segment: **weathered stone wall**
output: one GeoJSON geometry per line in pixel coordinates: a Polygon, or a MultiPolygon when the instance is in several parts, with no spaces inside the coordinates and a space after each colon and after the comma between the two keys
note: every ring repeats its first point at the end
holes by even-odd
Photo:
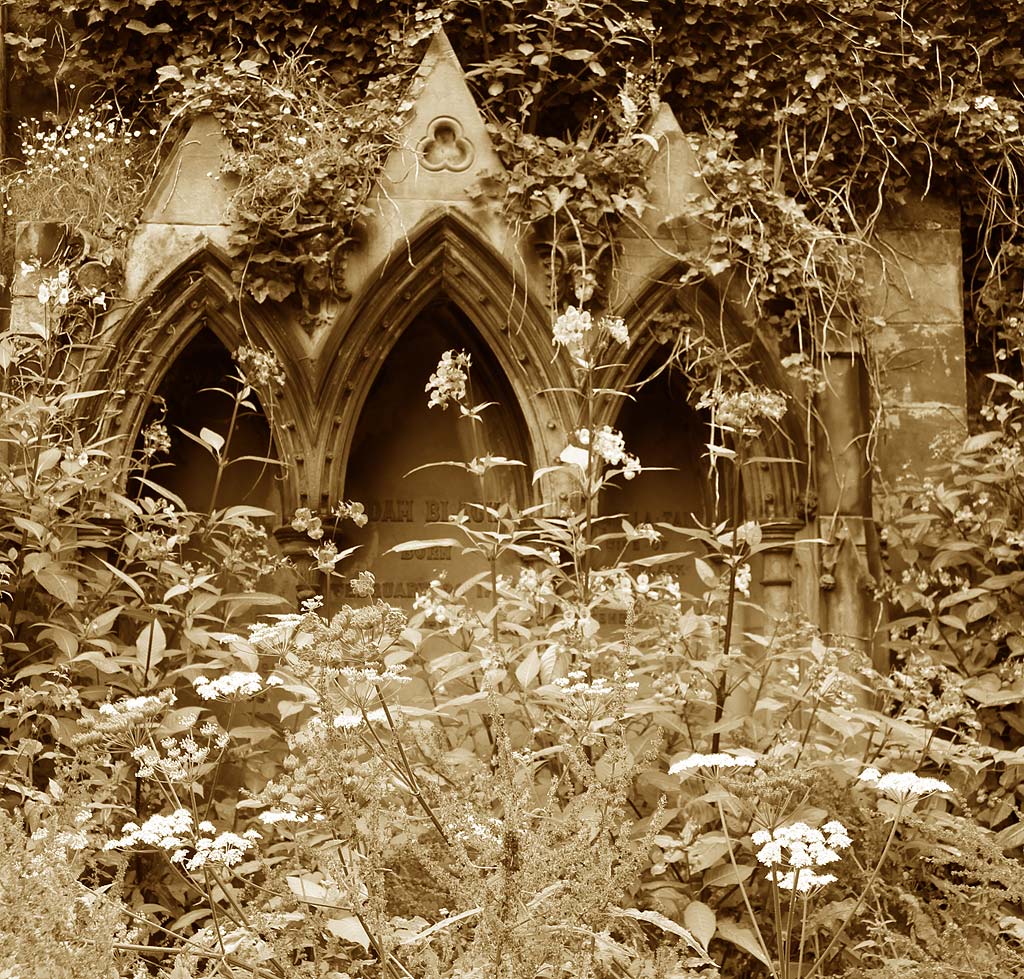
{"type": "Polygon", "coordinates": [[[874,454],[879,478],[890,487],[919,483],[952,442],[965,436],[967,406],[961,245],[959,211],[955,205],[930,198],[918,201],[885,216],[865,256],[865,277],[868,299],[866,313],[877,321],[866,339],[873,376],[874,454]]]}

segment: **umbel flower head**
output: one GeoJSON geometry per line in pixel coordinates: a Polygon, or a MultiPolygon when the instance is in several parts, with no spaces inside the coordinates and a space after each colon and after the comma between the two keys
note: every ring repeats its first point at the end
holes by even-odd
{"type": "Polygon", "coordinates": [[[700,768],[714,768],[755,767],[756,759],[749,756],[735,756],[724,753],[705,754],[695,753],[673,763],[668,770],[670,775],[684,774],[700,768]]]}
{"type": "Polygon", "coordinates": [[[756,831],[750,839],[759,849],[757,855],[759,862],[770,868],[767,878],[783,889],[805,893],[814,888],[833,882],[838,878],[831,874],[817,874],[813,868],[837,862],[842,858],[838,851],[851,846],[851,840],[845,826],[834,820],[823,825],[819,830],[803,822],[796,822],[786,826],[756,831]]]}
{"type": "Polygon", "coordinates": [[[941,780],[928,777],[921,777],[911,772],[882,774],[877,768],[868,768],[859,776],[859,780],[875,786],[878,790],[891,799],[898,802],[904,802],[938,792],[952,792],[951,785],[941,780]]]}

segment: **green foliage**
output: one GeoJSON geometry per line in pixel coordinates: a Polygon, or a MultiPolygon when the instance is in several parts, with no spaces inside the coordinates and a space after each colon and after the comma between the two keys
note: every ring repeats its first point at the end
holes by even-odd
{"type": "Polygon", "coordinates": [[[57,221],[105,241],[122,243],[133,227],[152,182],[156,130],[144,131],[106,104],[79,110],[61,123],[31,119],[21,121],[19,134],[24,165],[18,166],[3,181],[2,191],[6,209],[20,221],[57,221]]]}
{"type": "MultiPolygon", "coordinates": [[[[10,830],[14,857],[0,857],[0,874],[43,865],[47,906],[76,909],[86,898],[97,930],[64,935],[66,919],[44,914],[3,920],[12,935],[37,943],[54,969],[88,958],[103,975],[128,975],[134,952],[166,979],[212,976],[225,969],[258,977],[393,973],[429,976],[776,977],[886,976],[894,960],[908,973],[938,974],[972,955],[969,975],[1013,974],[1021,968],[1019,840],[973,819],[966,804],[1006,758],[980,738],[962,691],[926,669],[879,677],[860,654],[825,643],[808,624],[766,616],[752,591],[753,569],[772,546],[756,523],[721,519],[710,527],[637,526],[600,512],[597,502],[617,481],[644,476],[617,431],[587,426],[610,397],[602,378],[630,337],[623,321],[572,310],[557,321],[552,338],[572,367],[581,421],[556,461],[536,476],[564,487],[565,503],[528,509],[470,504],[445,527],[444,545],[462,549],[482,570],[465,580],[435,581],[410,612],[375,599],[372,571],[348,581],[321,518],[300,509],[292,525],[307,535],[324,597],[299,607],[252,589],[275,568],[250,507],[191,512],[158,491],[152,469],[169,436],[157,426],[143,437],[135,463],[146,497],[118,495],[111,446],[88,441],[73,362],[59,359],[69,342],[85,343],[89,321],[73,281],[62,273],[50,282],[47,325],[6,342],[1,514],[7,582],[4,627],[9,679],[1,694],[4,798],[35,838],[10,830]],[[809,866],[785,839],[816,840],[809,866]],[[685,595],[678,571],[692,565],[701,585],[685,595]]],[[[724,497],[734,496],[755,439],[787,409],[775,391],[730,389],[712,393],[724,497]]],[[[460,412],[476,456],[450,462],[478,480],[481,500],[511,461],[487,452],[487,406],[471,403],[470,358],[451,351],[430,379],[431,405],[460,412]]],[[[232,416],[270,401],[278,369],[266,352],[238,350],[232,416]]],[[[223,473],[231,463],[232,427],[196,435],[223,473]]],[[[336,518],[366,521],[358,504],[341,503],[336,518]]]]}
{"type": "MultiPolygon", "coordinates": [[[[970,725],[980,730],[997,763],[977,798],[985,807],[985,823],[1001,829],[1004,840],[1020,843],[1020,772],[1024,757],[1019,705],[1024,699],[1024,662],[1021,554],[1024,513],[1020,491],[1022,453],[1021,384],[1006,373],[992,373],[993,394],[981,410],[991,428],[972,436],[952,453],[947,472],[933,476],[921,488],[901,500],[902,509],[894,518],[887,537],[893,569],[885,590],[897,614],[892,626],[893,645],[904,667],[895,677],[901,685],[902,713],[920,716],[922,690],[932,698],[935,719],[943,725],[930,750],[935,758],[970,725]]],[[[1015,372],[1020,354],[1019,335],[1008,327],[999,357],[1006,370],[1015,372]]]]}
{"type": "Polygon", "coordinates": [[[242,155],[231,164],[249,188],[236,214],[238,249],[250,258],[251,285],[257,297],[309,292],[313,305],[338,285],[339,257],[395,129],[396,79],[407,76],[422,55],[422,43],[440,23],[447,27],[510,173],[496,190],[507,212],[527,225],[538,220],[556,302],[571,301],[577,290],[600,301],[620,231],[645,208],[642,130],[661,100],[668,102],[686,129],[710,134],[727,152],[701,159],[716,207],[706,216],[715,233],[707,251],[684,249],[680,257],[697,270],[733,268],[786,335],[798,328],[811,348],[822,340],[829,316],[856,314],[850,246],[867,237],[883,210],[931,190],[958,197],[967,231],[964,268],[980,364],[991,358],[994,296],[1013,293],[1020,220],[1014,189],[1021,153],[1018,94],[1020,14],[1014,5],[990,5],[976,17],[923,2],[882,5],[853,0],[800,4],[733,0],[689,6],[681,16],[675,3],[529,2],[427,4],[405,0],[233,7],[230,14],[200,5],[27,0],[19,5],[11,44],[25,70],[54,77],[61,111],[72,92],[97,88],[166,121],[168,81],[211,86],[228,117],[252,111],[265,126],[261,139],[230,126],[242,155]],[[305,92],[295,105],[328,107],[351,139],[315,137],[301,112],[283,120],[283,92],[305,92]],[[319,164],[295,165],[287,135],[318,142],[319,164]],[[284,79],[299,57],[331,78],[332,93],[318,78],[284,79]],[[736,165],[722,184],[724,154],[736,165]],[[339,228],[325,235],[319,228],[328,218],[339,228]],[[373,86],[389,78],[387,96],[373,86]]]}
{"type": "Polygon", "coordinates": [[[397,76],[372,83],[359,101],[339,95],[325,69],[296,56],[262,72],[257,62],[229,63],[219,67],[195,66],[187,75],[178,69],[164,71],[163,81],[178,114],[215,113],[234,147],[222,164],[221,175],[234,189],[231,201],[231,252],[240,258],[238,276],[242,287],[259,302],[280,301],[298,293],[307,314],[316,315],[322,302],[343,293],[343,250],[358,237],[357,222],[369,212],[367,201],[391,149],[396,145],[404,80],[397,76]]]}
{"type": "Polygon", "coordinates": [[[128,947],[125,917],[117,896],[119,882],[111,881],[94,890],[80,881],[88,858],[81,852],[89,847],[87,830],[80,826],[62,824],[52,814],[29,836],[15,818],[0,808],[0,884],[5,898],[0,906],[0,975],[30,979],[115,979],[130,972],[138,956],[128,947]]]}
{"type": "MultiPolygon", "coordinates": [[[[509,172],[491,192],[511,218],[536,229],[556,303],[603,304],[621,232],[644,213],[649,119],[664,98],[690,130],[707,193],[689,203],[682,283],[714,278],[751,300],[767,329],[801,343],[790,365],[812,389],[821,381],[812,360],[839,319],[857,322],[857,251],[888,205],[956,185],[973,240],[966,259],[974,323],[996,346],[994,429],[964,445],[947,480],[927,486],[889,534],[897,569],[886,593],[908,615],[895,624],[896,671],[880,677],[853,651],[829,645],[806,623],[768,617],[749,585],[770,544],[735,504],[701,528],[635,526],[600,512],[602,494],[640,469],[615,430],[594,428],[606,366],[628,340],[623,322],[573,310],[554,329],[574,372],[580,422],[557,461],[536,476],[565,490],[558,507],[483,506],[458,515],[442,541],[478,563],[478,576],[434,583],[410,613],[373,600],[373,573],[348,580],[318,517],[299,511],[327,608],[256,590],[282,569],[255,509],[217,506],[234,431],[186,433],[210,455],[218,476],[207,513],[191,512],[159,488],[155,464],[170,435],[156,422],[132,463],[139,495],[123,493],[126,448],[95,435],[120,396],[84,390],[103,297],[64,274],[39,283],[48,320],[0,340],[0,564],[5,685],[0,694],[3,798],[37,839],[5,819],[4,880],[38,867],[45,904],[65,913],[2,919],[51,969],[125,971],[135,950],[167,979],[218,974],[611,977],[1014,975],[1022,970],[1020,863],[1021,540],[1018,296],[1019,56],[1020,11],[1004,3],[973,15],[924,3],[605,3],[587,2],[233,4],[230,14],[202,4],[32,0],[19,4],[11,44],[27,70],[56,78],[60,134],[71,84],[112,93],[167,126],[196,111],[218,112],[233,142],[235,238],[242,282],[259,300],[299,296],[311,316],[342,291],[342,260],[401,119],[402,86],[435,25],[447,23],[509,172]],[[811,862],[828,871],[802,891],[800,862],[765,855],[766,834],[827,832],[837,853],[811,862]],[[917,793],[887,791],[863,767],[942,780],[917,793]],[[84,888],[100,930],[75,935],[84,888]],[[694,569],[698,593],[684,595],[678,569],[694,569]]],[[[715,477],[734,501],[758,435],[788,409],[779,393],[745,386],[740,352],[705,348],[681,316],[659,323],[713,415],[715,477]]],[[[468,359],[452,355],[431,381],[438,404],[455,403],[473,432],[474,459],[450,461],[479,480],[481,501],[510,460],[486,452],[486,406],[466,402],[468,359]]],[[[275,367],[264,353],[245,351],[229,391],[233,416],[271,406],[275,367]]],[[[85,193],[90,230],[117,238],[130,226],[134,183],[125,198],[85,193]]],[[[364,516],[348,502],[338,520],[364,516]]]]}

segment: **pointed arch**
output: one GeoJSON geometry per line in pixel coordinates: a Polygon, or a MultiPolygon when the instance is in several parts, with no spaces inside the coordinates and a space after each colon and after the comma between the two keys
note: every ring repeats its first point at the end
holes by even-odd
{"type": "MultiPolygon", "coordinates": [[[[232,276],[232,260],[220,249],[208,242],[182,261],[136,302],[126,315],[111,314],[104,336],[104,345],[95,365],[98,386],[115,384],[124,391],[121,409],[108,424],[107,434],[115,437],[128,449],[134,444],[152,397],[176,361],[201,331],[208,328],[230,353],[243,341],[272,351],[283,366],[287,381],[276,393],[275,409],[267,418],[278,454],[284,462],[302,457],[314,420],[308,391],[312,387],[302,367],[302,353],[284,331],[274,329],[272,323],[256,304],[241,298],[232,276]]],[[[302,474],[291,464],[282,473],[281,495],[286,511],[299,497],[302,474]]]]}
{"type": "MultiPolygon", "coordinates": [[[[609,380],[609,385],[622,390],[634,389],[655,360],[666,355],[666,344],[650,326],[657,315],[669,309],[674,302],[709,334],[713,329],[715,342],[725,349],[737,349],[748,344],[753,364],[750,373],[756,383],[792,395],[789,381],[776,353],[757,332],[732,311],[729,300],[717,294],[710,284],[689,288],[678,285],[685,268],[675,262],[668,262],[648,286],[619,311],[638,340],[632,347],[628,358],[609,380]]],[[[759,441],[758,452],[766,458],[788,461],[761,463],[744,476],[746,514],[755,519],[781,524],[803,525],[798,516],[806,487],[808,452],[807,437],[797,412],[791,408],[779,424],[764,433],[759,441]]],[[[613,405],[606,423],[613,424],[621,409],[621,405],[613,405]]]]}
{"type": "Polygon", "coordinates": [[[334,420],[325,435],[323,449],[332,488],[341,493],[355,429],[375,380],[399,338],[430,303],[447,300],[463,313],[502,371],[518,403],[514,407],[524,418],[531,457],[528,464],[557,456],[557,433],[565,429],[572,410],[563,393],[553,390],[572,383],[563,364],[553,358],[548,313],[529,294],[525,284],[468,218],[451,208],[426,217],[381,264],[370,287],[362,293],[347,319],[347,328],[339,329],[324,352],[325,369],[318,388],[318,401],[334,420]]]}

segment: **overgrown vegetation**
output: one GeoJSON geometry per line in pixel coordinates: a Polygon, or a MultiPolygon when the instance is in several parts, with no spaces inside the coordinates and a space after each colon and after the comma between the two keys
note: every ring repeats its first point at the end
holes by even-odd
{"type": "MultiPolygon", "coordinates": [[[[54,199],[110,267],[146,196],[156,155],[197,112],[216,112],[235,146],[223,174],[238,179],[232,212],[239,285],[258,301],[298,301],[313,326],[344,293],[344,256],[402,120],[407,83],[434,28],[445,24],[487,117],[507,175],[479,190],[528,227],[551,275],[554,351],[572,367],[580,420],[545,473],[571,490],[557,507],[469,506],[433,544],[465,550],[485,570],[467,581],[434,581],[409,610],[377,600],[371,571],[350,579],[318,516],[300,509],[291,526],[308,537],[317,600],[299,606],[262,522],[273,514],[220,501],[234,429],[191,433],[217,473],[207,512],[194,512],[158,485],[168,434],[158,420],[141,436],[126,492],[122,446],[106,440],[97,420],[122,402],[83,383],[108,295],[64,268],[37,283],[46,318],[0,338],[0,562],[2,618],[0,878],[19,898],[0,918],[0,969],[18,975],[552,977],[1024,976],[1020,808],[1022,664],[1021,360],[1018,206],[1021,11],[1006,3],[971,12],[924,3],[570,2],[234,4],[228,13],[195,3],[22,0],[8,38],[27,86],[46,80],[51,117],[22,131],[21,162],[4,178],[11,212],[45,219],[54,199]],[[829,644],[807,622],[769,617],[750,588],[758,561],[774,544],[733,504],[694,528],[642,525],[600,515],[603,490],[644,473],[618,431],[593,425],[610,366],[630,341],[628,323],[602,314],[621,236],[645,211],[650,120],[664,101],[691,132],[707,193],[682,214],[704,230],[678,253],[682,286],[712,278],[743,293],[800,381],[815,391],[825,336],[838,320],[859,325],[857,250],[892,209],[927,192],[958,197],[965,235],[965,284],[973,364],[992,386],[975,433],[946,474],[894,507],[888,532],[894,670],[878,675],[859,652],[829,644]],[[701,588],[685,594],[676,567],[694,567],[701,588]]],[[[735,500],[758,438],[797,406],[747,379],[746,352],[720,349],[668,314],[656,322],[713,421],[710,450],[724,501],[735,500]]],[[[470,358],[452,351],[427,383],[433,407],[461,412],[475,458],[449,461],[478,479],[480,502],[509,460],[488,452],[486,406],[471,403],[470,358]]],[[[281,375],[269,353],[242,347],[224,391],[232,419],[271,403],[281,375]]],[[[335,522],[366,520],[358,504],[338,502],[335,522]]]]}
{"type": "MultiPolygon", "coordinates": [[[[1018,975],[1024,965],[1016,837],[992,830],[1000,815],[971,809],[1008,754],[989,745],[967,685],[937,660],[915,660],[889,678],[876,674],[862,654],[826,644],[806,622],[768,617],[752,598],[752,569],[771,544],[755,521],[660,528],[600,515],[597,498],[617,481],[645,476],[617,430],[575,428],[551,470],[574,490],[566,507],[470,504],[449,523],[450,538],[429,541],[473,553],[485,570],[466,582],[435,580],[408,611],[376,599],[372,571],[347,581],[340,552],[308,509],[297,512],[292,525],[308,537],[320,593],[352,596],[347,603],[309,600],[298,611],[258,587],[277,571],[252,507],[190,512],[152,481],[168,439],[157,423],[138,447],[139,498],[117,495],[115,462],[70,407],[77,392],[47,367],[66,345],[60,324],[76,286],[64,273],[45,285],[51,325],[7,341],[2,522],[6,542],[4,792],[12,814],[0,874],[40,882],[50,912],[4,917],[3,967],[23,975],[167,976],[259,975],[570,976],[880,976],[958,968],[968,975],[1018,975]],[[687,595],[670,567],[693,560],[703,587],[687,595]],[[72,923],[93,908],[88,931],[72,923]]],[[[627,324],[571,309],[555,321],[552,341],[572,362],[581,419],[596,415],[608,366],[630,341],[627,324]]],[[[750,388],[720,392],[715,407],[725,500],[734,497],[750,444],[787,409],[777,392],[750,388]]],[[[499,470],[518,463],[488,452],[487,405],[471,403],[470,358],[450,351],[427,382],[432,409],[459,411],[479,454],[456,464],[477,479],[483,500],[499,470]]],[[[239,350],[232,418],[279,373],[266,351],[239,350]]],[[[205,429],[193,436],[223,473],[233,432],[205,429]]],[[[339,502],[337,520],[366,521],[361,506],[339,502]]]]}

